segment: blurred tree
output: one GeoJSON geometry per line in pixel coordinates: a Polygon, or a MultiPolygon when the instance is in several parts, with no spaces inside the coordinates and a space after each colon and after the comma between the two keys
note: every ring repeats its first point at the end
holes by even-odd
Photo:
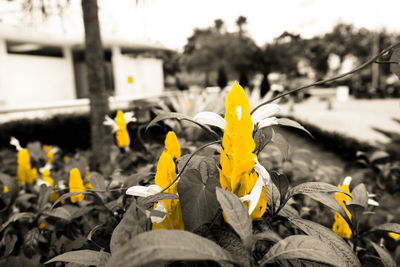
{"type": "Polygon", "coordinates": [[[218,70],[217,85],[222,89],[226,87],[228,82],[228,78],[225,70],[223,66],[221,66],[218,70]]]}
{"type": "Polygon", "coordinates": [[[217,32],[221,33],[222,29],[224,25],[224,21],[221,19],[216,19],[215,21],[214,19],[214,24],[215,28],[217,31],[217,32]]]}
{"type": "MultiPolygon", "coordinates": [[[[98,14],[98,9],[97,0],[82,0],[83,19],[85,32],[85,57],[87,68],[89,89],[90,107],[91,139],[92,158],[91,161],[91,169],[97,171],[108,162],[109,156],[109,146],[106,144],[111,141],[107,134],[103,123],[105,115],[109,112],[108,101],[108,95],[106,91],[104,67],[104,52],[102,47],[99,23],[98,14]]],[[[63,10],[68,6],[70,0],[60,1],[46,1],[22,0],[22,10],[31,14],[39,12],[44,20],[51,15],[58,14],[63,14],[63,10]]]]}
{"type": "Polygon", "coordinates": [[[237,24],[238,28],[238,30],[239,36],[242,36],[244,32],[244,27],[247,23],[247,17],[240,15],[242,16],[239,16],[235,22],[237,24]]]}

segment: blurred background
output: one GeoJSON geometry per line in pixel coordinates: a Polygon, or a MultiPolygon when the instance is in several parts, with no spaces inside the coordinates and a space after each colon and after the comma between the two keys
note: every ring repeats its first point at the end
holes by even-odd
{"type": "MultiPolygon", "coordinates": [[[[252,106],[288,90],[350,71],[384,49],[400,40],[396,11],[400,8],[400,4],[397,0],[373,1],[318,1],[314,0],[282,1],[224,1],[98,0],[96,8],[87,8],[98,12],[98,24],[101,30],[102,62],[103,97],[109,97],[109,109],[141,107],[137,101],[159,101],[166,98],[175,98],[174,110],[184,112],[190,103],[193,115],[202,105],[194,102],[203,102],[219,95],[220,90],[231,86],[235,79],[247,90],[252,106]],[[192,97],[207,92],[207,96],[192,97]]],[[[90,33],[84,22],[85,2],[65,0],[50,1],[42,0],[0,0],[0,122],[19,119],[51,117],[57,114],[88,112],[90,95],[102,90],[91,90],[85,53],[92,51],[85,42],[90,33]]],[[[400,89],[400,81],[390,70],[391,64],[372,64],[361,71],[331,83],[305,90],[280,99],[284,114],[318,125],[324,129],[339,132],[367,142],[388,142],[388,132],[400,131],[398,120],[400,89]]],[[[390,55],[384,55],[381,61],[389,60],[390,55]]]]}

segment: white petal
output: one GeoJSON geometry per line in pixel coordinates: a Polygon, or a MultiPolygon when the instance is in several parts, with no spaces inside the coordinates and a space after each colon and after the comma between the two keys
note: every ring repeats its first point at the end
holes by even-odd
{"type": "Polygon", "coordinates": [[[127,189],[126,194],[140,197],[147,197],[158,193],[162,190],[159,186],[155,185],[152,185],[148,186],[133,186],[127,189]]]}
{"type": "Polygon", "coordinates": [[[349,186],[352,180],[352,177],[349,176],[345,177],[345,178],[343,182],[343,185],[345,185],[349,186]]]}
{"type": "Polygon", "coordinates": [[[39,178],[40,179],[36,179],[36,183],[39,187],[43,184],[44,184],[49,187],[50,187],[50,184],[48,182],[44,181],[43,180],[39,178]]]}
{"type": "Polygon", "coordinates": [[[277,118],[275,117],[270,117],[272,118],[267,118],[260,121],[258,125],[259,130],[260,129],[274,125],[277,125],[278,123],[277,118]]]}
{"type": "Polygon", "coordinates": [[[372,199],[368,199],[368,204],[371,205],[375,206],[379,206],[379,203],[376,201],[372,199]]]}
{"type": "Polygon", "coordinates": [[[118,126],[117,126],[115,121],[110,118],[110,117],[106,115],[105,118],[105,122],[104,120],[103,125],[106,125],[112,127],[112,131],[113,133],[117,131],[118,130],[118,126]]]}
{"type": "MultiPolygon", "coordinates": [[[[157,207],[153,210],[161,211],[167,213],[167,211],[163,202],[159,201],[157,203],[157,207]]],[[[153,224],[154,222],[157,223],[161,223],[166,217],[166,215],[162,216],[164,217],[152,216],[150,218],[153,224]]]]}
{"type": "Polygon", "coordinates": [[[134,116],[134,112],[125,112],[123,116],[126,122],[127,125],[130,122],[135,122],[136,120],[136,118],[134,116]]]}
{"type": "Polygon", "coordinates": [[[264,184],[262,177],[260,176],[257,181],[249,195],[246,195],[240,198],[242,202],[243,201],[248,201],[250,202],[249,209],[248,211],[249,215],[253,212],[256,207],[261,195],[264,184]]]}
{"type": "Polygon", "coordinates": [[[263,181],[264,185],[268,185],[270,181],[270,176],[268,172],[259,162],[257,158],[255,158],[255,162],[256,162],[254,166],[254,170],[258,173],[259,177],[261,177],[263,181]]]}
{"type": "Polygon", "coordinates": [[[201,112],[199,113],[192,119],[200,123],[206,124],[218,127],[222,129],[225,129],[226,127],[226,121],[219,115],[213,112],[201,112]]]}
{"type": "Polygon", "coordinates": [[[15,146],[17,151],[23,150],[22,149],[22,148],[19,142],[19,140],[12,136],[10,142],[11,145],[15,146]]]}
{"type": "Polygon", "coordinates": [[[253,123],[255,124],[266,118],[273,117],[271,116],[276,116],[281,110],[280,106],[276,104],[268,104],[261,107],[254,112],[251,117],[252,117],[253,123]]]}

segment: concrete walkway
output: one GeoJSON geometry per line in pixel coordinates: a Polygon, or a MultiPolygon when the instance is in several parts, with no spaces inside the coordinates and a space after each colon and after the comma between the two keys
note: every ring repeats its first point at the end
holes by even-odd
{"type": "Polygon", "coordinates": [[[301,103],[295,104],[290,112],[290,104],[286,104],[282,105],[282,115],[291,115],[300,120],[308,122],[320,127],[325,130],[333,131],[344,134],[348,136],[354,137],[361,141],[365,141],[374,144],[383,142],[384,143],[389,141],[388,137],[372,129],[372,127],[395,132],[400,133],[400,124],[394,121],[393,118],[400,120],[400,99],[382,99],[366,100],[350,99],[345,102],[332,102],[332,109],[329,111],[327,101],[321,101],[316,99],[312,99],[301,103]]]}

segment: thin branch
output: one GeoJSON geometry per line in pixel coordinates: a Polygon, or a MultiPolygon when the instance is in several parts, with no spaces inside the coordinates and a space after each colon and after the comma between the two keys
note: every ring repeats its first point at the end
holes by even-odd
{"type": "Polygon", "coordinates": [[[308,88],[326,83],[328,83],[338,79],[340,79],[363,69],[372,63],[373,63],[377,60],[383,55],[395,48],[399,46],[400,46],[400,42],[399,42],[382,51],[377,55],[367,61],[356,68],[346,73],[335,76],[334,77],[323,80],[318,81],[311,84],[290,90],[287,92],[281,94],[267,101],[262,103],[256,107],[251,111],[251,115],[252,114],[258,109],[263,106],[272,102],[280,98],[295,92],[308,88]]]}

